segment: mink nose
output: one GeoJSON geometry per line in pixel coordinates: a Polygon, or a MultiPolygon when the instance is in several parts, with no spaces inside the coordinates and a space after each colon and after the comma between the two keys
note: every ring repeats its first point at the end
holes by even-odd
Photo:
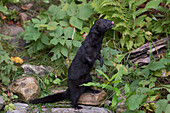
{"type": "Polygon", "coordinates": [[[114,24],[114,21],[110,22],[113,24],[114,24]]]}

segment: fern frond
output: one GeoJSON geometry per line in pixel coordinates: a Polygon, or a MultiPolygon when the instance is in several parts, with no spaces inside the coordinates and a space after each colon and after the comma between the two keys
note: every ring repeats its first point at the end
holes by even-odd
{"type": "Polygon", "coordinates": [[[101,4],[102,7],[109,6],[119,6],[119,4],[114,0],[104,0],[101,4]]]}
{"type": "Polygon", "coordinates": [[[125,30],[122,34],[123,39],[126,39],[124,38],[128,35],[130,38],[131,36],[128,30],[125,30]]]}
{"type": "Polygon", "coordinates": [[[123,22],[119,22],[121,23],[116,24],[115,29],[119,27],[125,27],[126,29],[127,25],[123,22]]]}
{"type": "Polygon", "coordinates": [[[122,20],[124,20],[122,17],[122,15],[117,13],[114,13],[114,15],[113,13],[111,17],[114,18],[118,18],[122,20]]]}
{"type": "Polygon", "coordinates": [[[120,9],[117,7],[112,8],[114,7],[106,7],[103,9],[108,11],[109,12],[113,12],[111,13],[116,12],[120,12],[120,9]]]}
{"type": "Polygon", "coordinates": [[[139,6],[147,1],[148,0],[136,0],[134,3],[135,8],[136,7],[140,7],[139,6]]]}

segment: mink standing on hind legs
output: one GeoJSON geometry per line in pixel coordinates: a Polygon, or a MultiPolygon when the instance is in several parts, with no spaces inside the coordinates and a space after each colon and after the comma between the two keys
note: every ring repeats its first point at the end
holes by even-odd
{"type": "Polygon", "coordinates": [[[90,87],[84,86],[79,86],[82,84],[87,83],[92,81],[92,76],[91,78],[90,72],[93,66],[95,61],[98,60],[100,61],[100,65],[102,68],[103,63],[103,59],[101,55],[100,51],[102,47],[102,41],[104,37],[105,32],[112,28],[114,23],[114,22],[109,20],[103,19],[101,19],[96,21],[90,30],[89,33],[79,49],[78,49],[77,53],[70,66],[68,72],[68,89],[64,92],[59,93],[47,96],[39,99],[32,100],[29,102],[34,104],[39,103],[51,103],[62,100],[67,99],[71,100],[72,105],[75,109],[79,109],[78,102],[80,95],[86,92],[98,93],[100,91],[96,90],[95,90],[90,87]]]}

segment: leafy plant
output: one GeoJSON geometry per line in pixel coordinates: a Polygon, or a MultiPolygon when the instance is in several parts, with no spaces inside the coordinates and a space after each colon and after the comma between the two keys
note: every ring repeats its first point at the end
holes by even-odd
{"type": "MultiPolygon", "coordinates": [[[[8,85],[10,81],[10,79],[9,79],[12,73],[17,70],[16,65],[15,67],[9,56],[9,53],[7,53],[3,46],[3,41],[1,41],[0,44],[0,79],[4,85],[8,85]]],[[[0,40],[2,40],[1,37],[0,40]]],[[[10,37],[5,37],[8,38],[10,37]]]]}
{"type": "MultiPolygon", "coordinates": [[[[156,62],[152,60],[149,65],[147,65],[143,70],[141,66],[141,69],[137,68],[134,72],[134,69],[133,72],[139,79],[141,75],[142,76],[145,78],[142,80],[138,79],[131,83],[131,85],[127,88],[130,89],[127,93],[126,91],[126,96],[128,97],[126,101],[127,104],[129,109],[132,110],[136,110],[143,106],[145,107],[146,111],[155,112],[161,111],[162,110],[163,112],[164,109],[159,109],[159,105],[160,103],[164,104],[165,109],[166,108],[167,104],[167,100],[158,100],[162,94],[161,94],[160,90],[164,89],[168,91],[169,93],[169,85],[164,85],[160,84],[160,82],[157,77],[167,77],[168,75],[167,71],[168,72],[169,71],[168,67],[169,63],[169,59],[168,61],[169,56],[166,56],[170,53],[167,53],[161,60],[157,61],[156,62]],[[163,73],[162,74],[162,70],[167,70],[163,73]],[[159,81],[159,85],[155,85],[158,84],[159,81]],[[135,99],[136,98],[138,99],[135,99]],[[139,101],[136,101],[137,100],[139,101]],[[155,102],[156,101],[158,102],[155,102]]],[[[130,70],[129,73],[130,74],[131,74],[130,70]]]]}
{"type": "Polygon", "coordinates": [[[104,76],[105,80],[106,79],[105,83],[99,84],[100,83],[90,82],[86,84],[83,84],[83,86],[93,86],[108,90],[115,93],[113,93],[112,103],[112,107],[115,108],[118,102],[118,98],[121,92],[120,91],[117,87],[118,83],[122,82],[121,80],[123,73],[123,67],[121,67],[117,73],[110,78],[105,73],[100,70],[96,69],[96,70],[99,74],[100,75],[104,76]]]}
{"type": "MultiPolygon", "coordinates": [[[[117,34],[121,34],[121,37],[119,41],[123,49],[124,47],[128,50],[132,50],[132,48],[136,48],[140,46],[145,43],[146,40],[149,41],[156,38],[162,34],[166,35],[167,32],[169,34],[170,27],[169,26],[169,21],[170,19],[168,6],[167,6],[169,2],[165,0],[154,0],[147,2],[147,0],[115,0],[93,0],[92,4],[91,4],[98,13],[100,13],[100,17],[104,17],[104,18],[112,20],[115,22],[115,26],[114,30],[118,32],[117,34]],[[144,4],[145,6],[146,7],[142,8],[141,8],[144,4]],[[161,6],[160,4],[165,4],[161,6]]],[[[120,36],[116,36],[119,37],[120,37],[120,36]]]]}
{"type": "Polygon", "coordinates": [[[54,73],[50,73],[48,77],[47,75],[47,78],[45,80],[45,84],[50,85],[48,84],[52,83],[60,85],[61,84],[61,80],[58,78],[56,78],[54,73]],[[55,78],[53,81],[54,76],[55,78]]]}
{"type": "Polygon", "coordinates": [[[8,93],[8,95],[4,93],[3,92],[1,98],[3,98],[5,102],[5,106],[4,109],[7,113],[8,110],[11,111],[15,109],[15,105],[10,101],[13,101],[18,98],[18,96],[13,94],[14,93],[8,93]]]}
{"type": "Polygon", "coordinates": [[[67,58],[72,59],[75,53],[75,49],[81,45],[82,36],[80,35],[80,31],[85,29],[88,28],[83,26],[87,23],[84,22],[89,19],[92,14],[94,13],[89,4],[85,3],[77,5],[75,2],[68,3],[68,2],[61,1],[61,3],[59,6],[53,5],[50,6],[48,10],[44,12],[37,16],[37,18],[32,19],[32,22],[29,22],[25,27],[24,40],[31,44],[28,47],[28,53],[30,54],[34,53],[43,49],[50,49],[50,52],[54,54],[53,55],[51,59],[53,61],[62,58],[67,58]]]}

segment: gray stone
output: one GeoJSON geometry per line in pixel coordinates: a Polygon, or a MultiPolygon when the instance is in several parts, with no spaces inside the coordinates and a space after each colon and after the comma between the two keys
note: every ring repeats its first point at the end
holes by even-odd
{"type": "MultiPolygon", "coordinates": [[[[22,27],[14,26],[3,25],[1,29],[0,27],[0,33],[11,37],[12,38],[8,40],[8,44],[9,43],[13,45],[21,47],[25,47],[27,45],[25,40],[22,39],[24,38],[16,38],[16,35],[17,37],[20,33],[24,32],[24,29],[22,27]]],[[[4,40],[6,39],[4,38],[3,38],[4,40]]]]}
{"type": "MultiPolygon", "coordinates": [[[[90,106],[79,105],[83,108],[82,109],[76,110],[73,108],[43,108],[46,106],[42,106],[42,108],[41,112],[44,113],[50,113],[48,112],[53,113],[111,113],[111,111],[107,109],[103,108],[96,107],[90,106]]],[[[35,108],[33,108],[30,106],[27,105],[29,104],[21,103],[14,103],[15,107],[16,107],[15,110],[11,111],[7,111],[7,113],[36,113],[40,112],[39,109],[35,108]]]]}
{"type": "Polygon", "coordinates": [[[17,36],[21,33],[25,31],[24,30],[22,27],[12,26],[6,26],[8,25],[2,27],[3,31],[2,29],[2,34],[7,35],[12,37],[16,37],[17,36]]]}
{"type": "MultiPolygon", "coordinates": [[[[73,108],[51,108],[51,109],[50,113],[111,113],[111,111],[107,109],[103,108],[89,106],[85,106],[81,105],[82,109],[76,110],[73,108]]],[[[43,108],[42,111],[42,113],[46,113],[50,111],[49,110],[48,108],[43,108]]],[[[38,109],[34,109],[32,113],[37,113],[38,111],[38,109]]]]}
{"type": "Polygon", "coordinates": [[[29,104],[21,103],[14,103],[15,107],[16,107],[15,110],[11,111],[7,111],[6,113],[27,113],[28,105],[29,104]]]}
{"type": "Polygon", "coordinates": [[[121,93],[118,99],[118,100],[122,100],[123,98],[123,101],[119,102],[117,105],[116,109],[116,113],[120,113],[124,112],[128,109],[125,102],[126,100],[126,96],[123,96],[124,93],[122,93],[122,95],[121,93]]]}
{"type": "Polygon", "coordinates": [[[14,93],[18,95],[22,100],[22,101],[27,102],[30,100],[34,99],[39,97],[40,93],[40,88],[39,90],[38,81],[34,78],[36,77],[22,77],[18,79],[13,82],[10,86],[10,90],[14,93]]]}
{"type": "MultiPolygon", "coordinates": [[[[103,101],[105,98],[107,94],[106,93],[103,89],[100,93],[83,93],[80,97],[78,102],[79,104],[88,105],[100,105],[104,104],[103,101]]],[[[53,93],[58,93],[66,91],[67,90],[57,90],[53,93]]],[[[64,102],[60,102],[58,103],[62,103],[64,102]]]]}
{"type": "Polygon", "coordinates": [[[53,70],[50,66],[46,67],[42,66],[43,65],[37,66],[28,64],[24,64],[21,66],[24,70],[24,74],[29,75],[35,74],[38,75],[46,75],[48,73],[52,72],[53,70]]]}

